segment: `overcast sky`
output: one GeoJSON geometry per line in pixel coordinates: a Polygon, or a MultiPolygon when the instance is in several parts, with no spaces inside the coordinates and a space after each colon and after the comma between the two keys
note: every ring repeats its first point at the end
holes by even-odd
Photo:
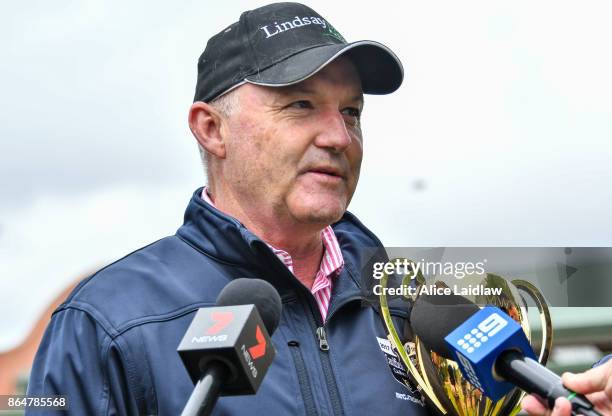
{"type": "MultiPolygon", "coordinates": [[[[607,2],[432,2],[426,1],[327,2],[320,0],[307,2],[350,40],[373,39],[390,46],[405,64],[405,81],[400,90],[391,96],[367,97],[363,121],[365,153],[360,184],[350,209],[389,246],[509,245],[602,246],[611,245],[612,107],[611,3],[607,2]]],[[[203,183],[198,152],[187,126],[187,112],[193,96],[197,60],[208,38],[238,19],[240,12],[265,4],[245,1],[60,1],[9,2],[0,13],[0,176],[2,183],[0,209],[0,350],[19,344],[48,302],[76,277],[176,230],[192,191],[203,183]]]]}

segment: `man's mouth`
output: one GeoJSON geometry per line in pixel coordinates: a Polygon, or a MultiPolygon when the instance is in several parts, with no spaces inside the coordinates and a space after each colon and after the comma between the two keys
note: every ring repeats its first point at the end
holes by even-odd
{"type": "Polygon", "coordinates": [[[332,167],[316,167],[307,170],[307,173],[311,173],[328,176],[328,177],[342,179],[344,178],[340,170],[332,167]]]}

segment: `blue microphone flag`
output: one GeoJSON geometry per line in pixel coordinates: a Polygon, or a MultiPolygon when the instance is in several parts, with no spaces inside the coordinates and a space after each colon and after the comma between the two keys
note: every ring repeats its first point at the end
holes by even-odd
{"type": "Polygon", "coordinates": [[[476,313],[445,337],[445,341],[464,375],[471,384],[483,392],[486,396],[495,401],[507,394],[514,386],[497,375],[495,371],[495,361],[503,351],[510,350],[520,351],[525,357],[536,359],[535,355],[520,325],[499,308],[488,305],[476,313]]]}

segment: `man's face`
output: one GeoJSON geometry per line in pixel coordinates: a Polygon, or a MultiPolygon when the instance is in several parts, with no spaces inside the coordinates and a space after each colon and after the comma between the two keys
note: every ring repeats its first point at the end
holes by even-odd
{"type": "MultiPolygon", "coordinates": [[[[246,84],[240,87],[239,110],[229,117],[225,159],[222,165],[222,180],[231,191],[235,200],[247,207],[257,207],[257,215],[272,216],[283,221],[288,220],[303,224],[326,225],[338,220],[346,210],[357,185],[362,157],[362,136],[359,119],[363,104],[360,79],[353,65],[347,59],[341,58],[328,65],[315,75],[300,83],[287,87],[274,88],[246,84]]],[[[244,211],[253,213],[253,208],[244,211]]]]}

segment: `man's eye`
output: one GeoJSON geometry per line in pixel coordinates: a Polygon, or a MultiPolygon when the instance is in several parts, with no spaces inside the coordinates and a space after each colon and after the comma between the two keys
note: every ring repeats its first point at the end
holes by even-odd
{"type": "Polygon", "coordinates": [[[312,109],[313,107],[311,102],[306,100],[301,100],[291,103],[289,107],[297,108],[302,109],[312,109]]]}
{"type": "Polygon", "coordinates": [[[360,110],[357,108],[347,108],[342,111],[345,115],[347,115],[359,119],[361,114],[360,110]]]}
{"type": "Polygon", "coordinates": [[[347,116],[351,118],[351,124],[359,124],[360,120],[361,113],[359,109],[350,107],[351,108],[346,108],[341,112],[346,116],[347,116]]]}

